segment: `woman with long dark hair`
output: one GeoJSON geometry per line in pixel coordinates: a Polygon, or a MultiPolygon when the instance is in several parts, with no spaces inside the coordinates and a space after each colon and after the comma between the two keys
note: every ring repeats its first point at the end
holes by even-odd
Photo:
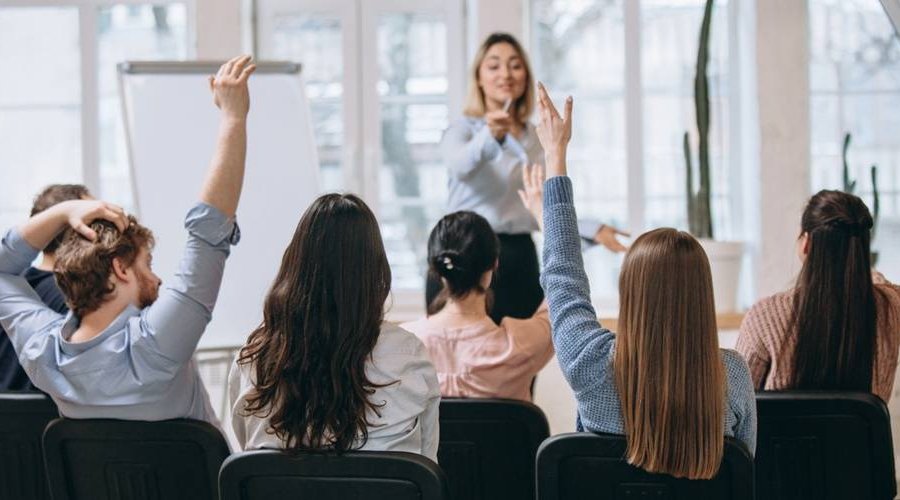
{"type": "Polygon", "coordinates": [[[346,451],[353,449],[404,451],[422,454],[437,460],[439,390],[435,371],[421,342],[411,333],[383,322],[383,307],[391,288],[391,274],[377,221],[365,203],[355,195],[327,194],[315,200],[301,218],[264,305],[263,320],[242,349],[228,379],[233,429],[242,449],[269,448],[346,451]]]}
{"type": "Polygon", "coordinates": [[[752,307],[742,323],[736,349],[747,359],[756,388],[768,390],[789,389],[844,390],[872,392],[887,402],[891,395],[900,344],[900,288],[887,282],[881,275],[871,270],[870,243],[873,220],[868,209],[860,198],[845,192],[822,190],[810,199],[801,217],[801,234],[798,240],[798,253],[803,265],[794,289],[765,298],[752,307]]]}

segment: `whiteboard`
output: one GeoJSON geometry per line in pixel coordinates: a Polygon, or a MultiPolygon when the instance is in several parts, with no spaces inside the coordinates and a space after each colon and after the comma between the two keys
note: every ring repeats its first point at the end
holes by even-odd
{"type": "MultiPolygon", "coordinates": [[[[236,216],[242,237],[226,262],[224,277],[212,321],[200,341],[200,347],[219,347],[241,345],[262,319],[262,304],[301,215],[319,192],[318,163],[308,104],[298,63],[263,63],[249,80],[251,104],[248,120],[248,146],[244,185],[236,216]]],[[[153,269],[165,282],[171,282],[177,270],[187,236],[183,223],[186,212],[197,202],[200,189],[215,148],[220,113],[212,101],[206,77],[215,73],[220,64],[209,62],[129,62],[119,64],[119,85],[126,131],[134,199],[139,220],[156,234],[153,269]]]]}

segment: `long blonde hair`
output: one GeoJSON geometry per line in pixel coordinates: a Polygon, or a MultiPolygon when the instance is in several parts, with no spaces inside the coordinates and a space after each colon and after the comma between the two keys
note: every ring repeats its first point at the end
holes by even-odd
{"type": "Polygon", "coordinates": [[[614,369],[627,441],[626,459],[632,464],[648,471],[693,479],[709,479],[717,473],[722,459],[724,443],[725,376],[723,362],[719,351],[711,274],[707,256],[697,241],[687,233],[663,227],[646,233],[635,241],[625,258],[619,280],[620,307],[614,369]]]}
{"type": "Polygon", "coordinates": [[[468,92],[463,113],[467,116],[479,118],[484,116],[486,109],[484,92],[479,84],[479,76],[480,67],[490,48],[498,43],[506,43],[510,45],[516,50],[524,65],[527,75],[525,91],[521,97],[517,99],[513,105],[511,114],[518,119],[521,123],[525,123],[529,118],[533,110],[535,89],[531,68],[527,55],[519,42],[510,34],[497,32],[488,36],[482,44],[476,54],[469,75],[468,92]]]}

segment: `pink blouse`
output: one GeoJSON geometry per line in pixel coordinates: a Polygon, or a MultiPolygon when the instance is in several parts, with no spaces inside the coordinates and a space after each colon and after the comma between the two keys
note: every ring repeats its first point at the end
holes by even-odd
{"type": "Polygon", "coordinates": [[[533,378],[549,361],[553,355],[548,308],[545,301],[532,318],[524,319],[504,318],[499,326],[488,317],[476,323],[460,328],[447,328],[435,325],[433,320],[426,318],[400,326],[413,333],[423,341],[436,369],[442,397],[492,398],[505,398],[532,401],[530,389],[533,378]]]}

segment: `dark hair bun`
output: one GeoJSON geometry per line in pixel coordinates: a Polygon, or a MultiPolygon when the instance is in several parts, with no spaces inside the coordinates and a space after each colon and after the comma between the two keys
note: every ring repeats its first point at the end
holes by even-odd
{"type": "Polygon", "coordinates": [[[450,297],[461,297],[480,286],[480,281],[484,273],[492,269],[499,255],[499,244],[497,238],[489,224],[484,218],[474,212],[460,211],[448,215],[441,219],[433,229],[429,238],[428,251],[429,271],[447,283],[445,288],[450,297]]]}

